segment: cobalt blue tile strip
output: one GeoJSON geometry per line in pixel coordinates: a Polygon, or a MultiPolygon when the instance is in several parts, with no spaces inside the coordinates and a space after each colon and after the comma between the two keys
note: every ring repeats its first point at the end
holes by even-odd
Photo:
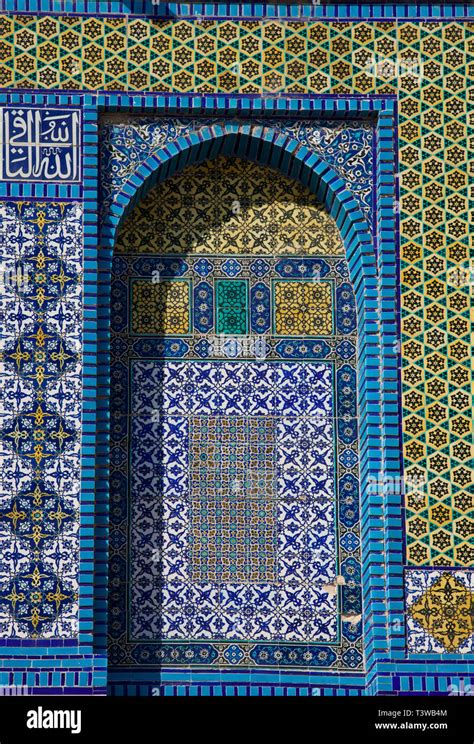
{"type": "Polygon", "coordinates": [[[264,17],[298,21],[314,19],[378,20],[407,19],[414,21],[418,20],[454,18],[458,19],[473,18],[474,11],[470,3],[444,3],[434,4],[426,2],[420,2],[416,4],[394,4],[385,2],[370,4],[362,4],[339,2],[324,4],[278,4],[256,3],[249,4],[235,3],[174,3],[154,2],[150,0],[80,0],[76,2],[72,0],[1,0],[0,12],[33,13],[47,13],[77,15],[86,14],[152,16],[178,19],[182,18],[233,19],[260,18],[264,17]]]}

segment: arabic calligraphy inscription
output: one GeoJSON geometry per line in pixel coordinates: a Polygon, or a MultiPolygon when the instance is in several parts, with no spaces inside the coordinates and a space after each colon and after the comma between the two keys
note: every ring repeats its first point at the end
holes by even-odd
{"type": "Polygon", "coordinates": [[[65,183],[77,182],[81,180],[80,165],[80,111],[76,109],[63,109],[57,108],[43,109],[24,107],[20,108],[0,108],[0,179],[10,181],[60,182],[65,183]]]}

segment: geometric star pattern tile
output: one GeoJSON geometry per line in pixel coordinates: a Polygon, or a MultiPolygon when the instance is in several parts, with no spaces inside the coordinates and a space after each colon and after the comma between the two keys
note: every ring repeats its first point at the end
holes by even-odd
{"type": "Polygon", "coordinates": [[[304,93],[309,90],[315,93],[395,93],[394,69],[388,64],[378,77],[370,75],[366,70],[374,52],[388,58],[396,52],[396,25],[392,22],[357,23],[331,22],[302,23],[270,21],[266,22],[205,20],[201,21],[97,17],[17,15],[0,17],[0,84],[4,87],[76,89],[137,90],[211,93],[217,90],[228,93],[259,93],[262,89],[272,92],[304,93]]]}
{"type": "Polygon", "coordinates": [[[469,112],[469,71],[474,61],[474,24],[401,23],[399,27],[400,56],[406,61],[417,60],[416,76],[405,75],[400,78],[400,181],[402,285],[403,382],[405,475],[413,482],[406,494],[407,559],[409,564],[440,566],[471,566],[474,559],[474,520],[472,484],[472,359],[470,343],[470,288],[468,217],[473,195],[469,188],[468,150],[473,134],[473,116],[469,112]]]}

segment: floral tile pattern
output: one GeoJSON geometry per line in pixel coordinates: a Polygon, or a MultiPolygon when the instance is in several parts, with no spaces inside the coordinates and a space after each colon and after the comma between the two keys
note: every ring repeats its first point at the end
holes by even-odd
{"type": "Polygon", "coordinates": [[[177,362],[133,361],[131,367],[132,405],[131,558],[131,636],[134,640],[215,639],[332,642],[337,638],[337,596],[324,586],[335,582],[336,570],[332,371],[326,364],[249,362],[177,362]],[[150,561],[151,544],[161,544],[160,561],[150,561]],[[160,423],[149,427],[159,399],[160,423]]]}
{"type": "Polygon", "coordinates": [[[3,637],[28,638],[73,638],[77,633],[79,471],[81,394],[81,316],[82,312],[81,253],[82,210],[78,203],[43,203],[27,204],[19,202],[0,204],[2,227],[2,262],[16,275],[16,281],[3,286],[1,311],[5,330],[1,337],[3,402],[0,420],[0,453],[2,474],[0,484],[0,539],[2,546],[2,564],[0,574],[0,629],[3,637]]]}
{"type": "MultiPolygon", "coordinates": [[[[251,120],[254,127],[265,126],[285,134],[315,153],[331,166],[344,181],[348,190],[353,194],[365,214],[371,215],[373,210],[372,197],[373,153],[374,135],[372,122],[363,120],[296,120],[272,118],[271,122],[256,117],[251,120]]],[[[182,137],[215,123],[215,119],[197,118],[178,119],[169,117],[115,116],[104,115],[100,124],[102,174],[101,179],[103,207],[107,208],[130,177],[148,157],[182,137]]],[[[163,232],[163,249],[169,251],[168,245],[175,246],[176,235],[179,235],[179,244],[190,251],[189,236],[192,231],[187,210],[173,209],[164,214],[160,228],[163,232]]],[[[277,252],[286,252],[283,238],[296,240],[301,244],[309,239],[309,233],[302,228],[308,218],[304,212],[308,195],[302,191],[297,203],[301,211],[299,224],[296,220],[292,226],[293,233],[289,236],[280,230],[281,238],[277,252]]],[[[325,240],[334,241],[338,232],[319,205],[318,214],[313,209],[312,220],[320,219],[318,229],[314,231],[320,242],[319,251],[327,251],[325,240]]],[[[225,223],[225,229],[238,233],[243,229],[249,233],[249,226],[241,222],[245,218],[259,219],[270,218],[256,200],[255,216],[243,210],[234,209],[232,218],[225,223]]],[[[211,190],[216,176],[212,162],[203,165],[203,189],[211,190]]],[[[175,182],[163,184],[164,194],[173,189],[173,198],[181,201],[196,196],[193,192],[177,192],[175,182]]],[[[202,201],[197,203],[196,230],[202,233],[202,225],[206,224],[207,214],[202,201]]],[[[213,233],[215,245],[201,246],[200,250],[215,250],[222,241],[219,233],[213,233]]],[[[225,179],[226,188],[230,188],[234,175],[231,169],[219,175],[225,179]]],[[[144,224],[148,205],[144,198],[142,216],[136,227],[150,229],[144,224]]],[[[225,235],[226,251],[237,250],[233,241],[225,235]]],[[[272,195],[266,188],[263,193],[270,200],[272,195]]],[[[213,206],[208,192],[206,206],[213,206]]],[[[271,218],[278,221],[278,213],[272,212],[271,218]]],[[[271,240],[271,233],[267,230],[267,239],[271,240]]],[[[312,204],[316,204],[314,197],[309,197],[312,204]]],[[[293,191],[297,186],[292,184],[293,191]]]]}

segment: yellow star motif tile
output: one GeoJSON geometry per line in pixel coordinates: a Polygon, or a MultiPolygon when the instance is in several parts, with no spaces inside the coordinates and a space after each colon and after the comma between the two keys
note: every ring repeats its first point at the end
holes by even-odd
{"type": "Polygon", "coordinates": [[[135,335],[146,335],[150,334],[162,336],[188,334],[190,329],[190,286],[188,281],[172,280],[155,283],[147,279],[137,279],[132,284],[132,330],[135,335]]]}
{"type": "Polygon", "coordinates": [[[276,334],[280,336],[310,336],[327,335],[333,333],[332,302],[332,291],[330,282],[312,281],[299,281],[284,280],[274,282],[275,328],[276,334]]]}
{"type": "Polygon", "coordinates": [[[470,638],[474,630],[474,604],[472,591],[452,574],[444,572],[438,580],[416,601],[409,607],[408,612],[415,621],[445,648],[446,652],[456,652],[463,642],[470,638]]]}

